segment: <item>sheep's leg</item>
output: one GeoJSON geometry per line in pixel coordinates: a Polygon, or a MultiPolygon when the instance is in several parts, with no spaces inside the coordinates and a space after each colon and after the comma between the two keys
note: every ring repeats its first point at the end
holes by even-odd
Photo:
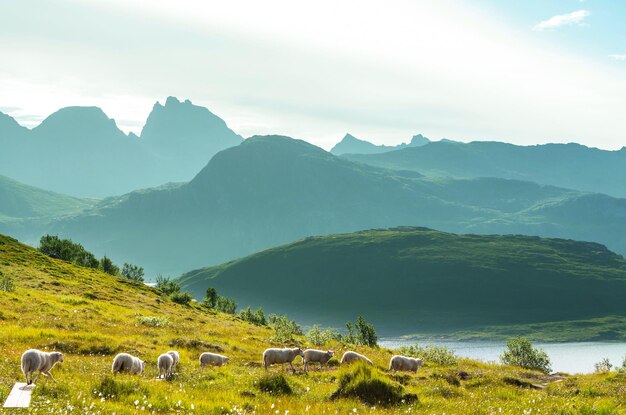
{"type": "Polygon", "coordinates": [[[320,366],[319,370],[322,371],[322,364],[320,361],[320,366]]]}
{"type": "Polygon", "coordinates": [[[37,380],[41,374],[41,372],[39,373],[33,378],[32,377],[32,373],[31,376],[31,384],[34,384],[37,380]]]}
{"type": "Polygon", "coordinates": [[[54,382],[56,383],[56,380],[55,379],[50,372],[44,372],[44,376],[45,375],[51,378],[53,381],[54,382]]]}
{"type": "Polygon", "coordinates": [[[292,363],[293,362],[289,362],[290,365],[293,372],[294,373],[296,373],[296,371],[292,363]]]}

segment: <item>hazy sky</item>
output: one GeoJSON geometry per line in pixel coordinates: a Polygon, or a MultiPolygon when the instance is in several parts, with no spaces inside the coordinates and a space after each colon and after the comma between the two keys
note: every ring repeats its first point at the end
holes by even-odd
{"type": "Polygon", "coordinates": [[[14,116],[20,123],[32,127],[58,108],[70,105],[99,105],[123,130],[139,132],[154,102],[173,95],[208,107],[242,135],[277,133],[304,139],[328,149],[347,132],[377,143],[396,144],[420,132],[433,139],[500,140],[523,144],[572,141],[614,150],[626,144],[626,2],[609,0],[466,0],[408,1],[320,0],[313,2],[288,0],[240,1],[92,0],[0,1],[0,110],[14,116]]]}

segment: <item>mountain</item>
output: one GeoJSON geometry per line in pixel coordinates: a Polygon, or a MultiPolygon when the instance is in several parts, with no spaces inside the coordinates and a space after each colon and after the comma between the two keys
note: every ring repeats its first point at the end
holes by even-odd
{"type": "Polygon", "coordinates": [[[387,170],[345,160],[303,141],[279,136],[257,136],[216,154],[190,183],[145,190],[107,200],[88,212],[53,222],[47,230],[78,241],[100,256],[106,254],[119,262],[125,260],[140,264],[150,272],[175,274],[208,265],[216,264],[309,236],[409,225],[462,233],[517,233],[600,242],[619,253],[626,253],[626,200],[513,180],[428,178],[411,171],[387,170]]]}
{"type": "Polygon", "coordinates": [[[188,100],[183,103],[170,96],[164,106],[156,103],[139,138],[133,133],[127,135],[118,128],[114,120],[108,118],[99,107],[69,107],[61,109],[48,117],[38,126],[30,130],[21,127],[9,116],[2,114],[0,118],[0,173],[37,187],[61,193],[85,197],[103,197],[122,194],[138,189],[157,186],[169,182],[190,180],[207,162],[218,151],[241,142],[241,138],[229,129],[224,122],[205,108],[193,105],[188,100]]]}
{"type": "Polygon", "coordinates": [[[400,149],[410,147],[417,147],[422,146],[430,142],[430,140],[420,134],[413,136],[411,141],[408,143],[404,143],[394,146],[376,145],[364,140],[358,139],[350,134],[346,134],[343,139],[330,150],[331,153],[336,155],[347,154],[376,154],[400,149]]]}
{"type": "Polygon", "coordinates": [[[415,331],[448,331],[482,326],[549,322],[603,317],[611,315],[626,316],[626,260],[600,244],[514,235],[460,235],[419,228],[406,227],[309,238],[274,248],[226,264],[185,273],[180,279],[182,286],[201,298],[209,285],[225,295],[232,296],[240,303],[266,307],[270,311],[286,313],[306,323],[318,322],[330,326],[340,326],[351,319],[357,309],[385,335],[400,335],[415,331]]]}
{"type": "Polygon", "coordinates": [[[521,180],[585,191],[602,193],[622,198],[626,196],[626,147],[618,151],[607,151],[576,144],[551,144],[527,146],[520,146],[498,142],[476,142],[466,143],[447,141],[438,141],[419,147],[411,147],[381,154],[345,154],[344,157],[351,160],[386,168],[416,171],[429,176],[447,176],[460,178],[493,177],[521,180]]]}
{"type": "Polygon", "coordinates": [[[271,327],[253,325],[236,316],[208,309],[199,303],[178,304],[154,288],[51,258],[6,236],[0,235],[0,340],[3,356],[0,360],[0,401],[4,402],[16,382],[24,381],[20,366],[20,354],[31,348],[64,353],[64,361],[50,370],[56,381],[43,376],[37,380],[28,411],[74,414],[83,413],[130,415],[144,412],[213,414],[232,413],[283,413],[303,414],[373,412],[372,406],[334,392],[345,389],[340,383],[357,371],[360,385],[383,399],[390,394],[414,394],[411,401],[392,404],[376,403],[375,413],[391,415],[400,412],[416,412],[415,396],[433,406],[447,408],[445,413],[466,413],[467,401],[464,397],[471,394],[473,412],[490,413],[495,403],[504,407],[527,407],[532,400],[533,412],[553,413],[555,408],[571,407],[574,403],[581,408],[618,408],[623,406],[624,378],[615,372],[568,376],[566,382],[561,375],[552,376],[511,366],[453,358],[454,367],[433,355],[419,371],[419,381],[387,371],[389,359],[397,352],[383,347],[358,346],[333,340],[313,343],[304,336],[294,335],[294,341],[280,342],[271,339],[276,331],[271,327]],[[302,375],[302,360],[298,356],[293,364],[299,375],[286,374],[280,364],[264,370],[260,363],[265,347],[294,346],[333,349],[336,355],[322,371],[312,367],[310,375],[302,375]],[[111,375],[111,364],[115,355],[121,352],[130,353],[147,362],[143,375],[111,375]],[[171,380],[158,381],[157,356],[168,350],[178,350],[181,364],[171,380]],[[374,363],[373,367],[337,367],[343,353],[348,350],[355,350],[368,356],[374,363]],[[228,365],[202,369],[198,362],[199,355],[207,350],[230,357],[228,365]],[[580,393],[582,385],[594,393],[580,393]],[[502,396],[494,402],[494,389],[502,396]]]}
{"type": "Polygon", "coordinates": [[[173,97],[168,97],[164,106],[157,102],[154,106],[141,133],[141,140],[157,159],[163,183],[170,181],[188,181],[195,176],[199,170],[203,168],[214,154],[226,148],[241,144],[242,138],[227,127],[226,123],[206,108],[194,105],[188,100],[181,102],[173,97]]]}

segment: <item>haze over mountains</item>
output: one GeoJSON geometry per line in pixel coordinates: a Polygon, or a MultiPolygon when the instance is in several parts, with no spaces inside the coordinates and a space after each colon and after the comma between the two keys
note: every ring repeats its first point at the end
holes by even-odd
{"type": "Polygon", "coordinates": [[[376,154],[411,147],[417,147],[422,146],[430,142],[429,139],[420,134],[413,136],[409,143],[404,143],[394,146],[376,145],[364,140],[358,139],[350,134],[346,134],[343,139],[330,150],[331,153],[336,155],[349,154],[376,154]]]}
{"type": "Polygon", "coordinates": [[[214,154],[223,149],[240,143],[242,138],[229,129],[223,121],[205,108],[196,106],[189,101],[181,102],[170,96],[163,105],[156,103],[142,131],[141,137],[132,134],[126,135],[98,107],[69,107],[61,109],[48,117],[38,126],[30,130],[20,126],[7,114],[0,114],[0,174],[37,187],[74,196],[89,197],[103,197],[123,194],[137,189],[156,186],[169,182],[188,181],[203,167],[214,154]]]}

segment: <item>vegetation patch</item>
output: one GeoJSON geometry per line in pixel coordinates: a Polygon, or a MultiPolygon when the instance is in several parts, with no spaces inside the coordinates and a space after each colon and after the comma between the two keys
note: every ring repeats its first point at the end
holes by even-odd
{"type": "Polygon", "coordinates": [[[338,389],[331,395],[331,399],[346,398],[356,398],[370,405],[380,405],[384,406],[395,405],[402,403],[410,403],[417,400],[417,396],[412,394],[405,394],[401,385],[386,379],[369,366],[361,363],[358,363],[345,371],[340,375],[338,389]]]}
{"type": "Polygon", "coordinates": [[[409,346],[403,346],[398,349],[398,354],[423,359],[425,363],[434,363],[439,365],[448,366],[457,365],[457,357],[454,351],[444,346],[431,345],[421,346],[417,344],[409,346]]]}
{"type": "Polygon", "coordinates": [[[146,394],[149,392],[144,388],[135,380],[119,380],[107,375],[99,382],[95,384],[93,389],[99,394],[106,399],[119,399],[132,394],[140,392],[146,394]]]}
{"type": "Polygon", "coordinates": [[[146,326],[159,328],[168,326],[169,322],[168,318],[160,316],[137,316],[137,321],[141,324],[146,326]]]}
{"type": "Polygon", "coordinates": [[[170,341],[169,344],[170,347],[177,347],[181,348],[198,350],[209,351],[222,352],[224,351],[223,347],[198,339],[176,338],[170,341]]]}
{"type": "Polygon", "coordinates": [[[259,389],[263,392],[278,395],[289,395],[293,393],[293,391],[287,380],[283,374],[273,374],[269,375],[266,375],[260,378],[257,385],[259,389]]]}

